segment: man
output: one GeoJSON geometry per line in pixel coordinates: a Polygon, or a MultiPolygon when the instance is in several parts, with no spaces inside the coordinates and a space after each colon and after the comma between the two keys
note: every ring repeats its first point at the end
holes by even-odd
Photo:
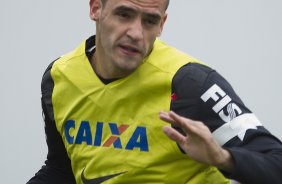
{"type": "Polygon", "coordinates": [[[48,149],[46,165],[27,183],[32,184],[67,183],[89,184],[104,183],[167,183],[178,184],[191,183],[195,184],[208,183],[218,184],[223,183],[230,183],[229,178],[245,183],[282,183],[282,143],[267,131],[252,112],[245,106],[224,78],[212,69],[156,39],[161,33],[167,17],[166,10],[169,0],[90,0],[90,18],[96,22],[96,35],[89,38],[72,52],[58,59],[47,68],[42,81],[42,104],[45,120],[48,149]]]}

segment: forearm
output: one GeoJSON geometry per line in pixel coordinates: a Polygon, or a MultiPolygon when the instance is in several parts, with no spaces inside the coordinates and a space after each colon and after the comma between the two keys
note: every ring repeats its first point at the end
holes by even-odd
{"type": "Polygon", "coordinates": [[[26,183],[29,184],[53,184],[57,183],[62,184],[74,184],[76,183],[74,179],[73,174],[70,170],[64,168],[60,168],[55,165],[49,164],[47,160],[45,165],[26,183]]]}
{"type": "Polygon", "coordinates": [[[234,160],[234,171],[230,174],[224,174],[228,177],[239,181],[243,183],[250,183],[263,184],[267,183],[276,184],[280,184],[282,180],[282,174],[281,176],[282,168],[282,153],[274,153],[274,152],[267,154],[260,153],[247,150],[243,148],[231,148],[230,151],[234,160]]]}

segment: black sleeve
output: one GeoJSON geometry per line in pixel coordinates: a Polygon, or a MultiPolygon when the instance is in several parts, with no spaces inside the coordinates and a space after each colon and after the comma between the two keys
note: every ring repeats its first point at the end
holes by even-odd
{"type": "Polygon", "coordinates": [[[198,64],[188,64],[181,68],[174,77],[172,89],[173,95],[171,106],[171,110],[185,117],[204,122],[208,126],[217,142],[225,148],[229,150],[235,162],[235,169],[233,173],[228,173],[222,172],[225,176],[243,183],[255,184],[266,184],[264,183],[279,184],[282,180],[282,142],[274,136],[263,126],[252,112],[246,107],[242,101],[236,94],[228,82],[215,71],[208,67],[198,64]]]}
{"type": "Polygon", "coordinates": [[[57,131],[54,119],[52,103],[52,95],[54,84],[50,73],[53,62],[51,65],[47,69],[43,76],[41,88],[42,92],[42,98],[41,98],[43,113],[45,124],[46,141],[48,146],[48,152],[47,159],[44,166],[26,183],[28,184],[75,184],[75,181],[71,166],[71,163],[63,143],[62,138],[58,131],[57,131]]]}

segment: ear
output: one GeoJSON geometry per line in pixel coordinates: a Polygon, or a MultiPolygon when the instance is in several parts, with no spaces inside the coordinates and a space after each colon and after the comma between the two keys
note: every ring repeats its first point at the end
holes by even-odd
{"type": "Polygon", "coordinates": [[[161,34],[163,30],[164,25],[167,19],[167,14],[165,14],[161,21],[160,28],[158,35],[159,36],[161,36],[161,34]]]}
{"type": "Polygon", "coordinates": [[[89,4],[90,8],[90,17],[92,20],[97,21],[99,18],[99,16],[101,8],[101,1],[99,0],[90,0],[89,4]]]}

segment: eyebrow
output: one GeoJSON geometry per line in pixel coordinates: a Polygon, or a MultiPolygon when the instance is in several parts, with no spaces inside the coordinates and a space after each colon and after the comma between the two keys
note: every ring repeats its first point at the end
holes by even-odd
{"type": "Polygon", "coordinates": [[[159,14],[153,13],[144,13],[145,17],[151,18],[155,20],[156,21],[157,21],[161,20],[161,16],[159,14]]]}
{"type": "Polygon", "coordinates": [[[116,8],[115,9],[115,13],[116,11],[120,11],[131,12],[131,13],[138,12],[134,9],[123,5],[121,6],[120,6],[116,8]]]}
{"type": "MultiPolygon", "coordinates": [[[[120,6],[115,9],[115,12],[122,11],[132,13],[137,13],[138,11],[133,8],[123,5],[120,6]]],[[[155,20],[159,20],[161,19],[161,15],[157,13],[155,13],[154,13],[145,12],[141,14],[144,14],[145,17],[149,17],[154,19],[155,20]]]]}

